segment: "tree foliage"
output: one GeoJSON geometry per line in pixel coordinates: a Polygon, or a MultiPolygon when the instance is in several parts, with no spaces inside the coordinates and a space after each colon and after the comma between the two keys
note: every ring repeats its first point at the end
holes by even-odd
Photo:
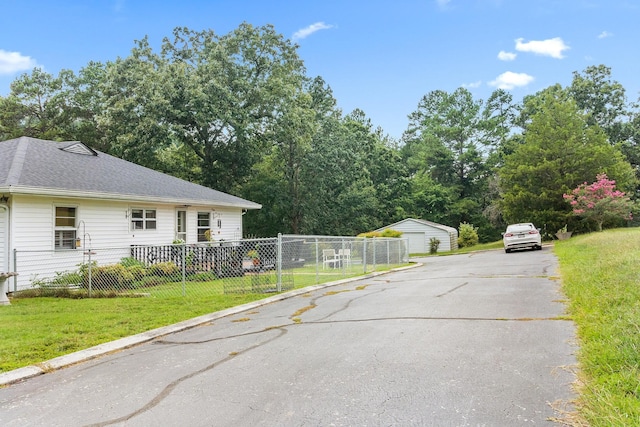
{"type": "Polygon", "coordinates": [[[564,224],[572,222],[570,209],[563,199],[563,195],[591,177],[594,171],[600,171],[616,178],[621,187],[628,188],[635,184],[632,168],[617,148],[609,144],[603,131],[596,125],[588,125],[584,114],[579,111],[575,102],[571,99],[559,98],[550,93],[544,93],[536,100],[541,108],[531,116],[531,120],[525,129],[523,143],[510,155],[506,157],[504,166],[499,170],[502,193],[502,211],[508,222],[533,222],[553,230],[560,228],[564,224]]]}
{"type": "Polygon", "coordinates": [[[462,248],[465,247],[470,247],[475,245],[479,243],[478,229],[471,224],[464,222],[459,225],[458,246],[462,248]]]}
{"type": "Polygon", "coordinates": [[[429,218],[451,224],[469,221],[479,224],[484,237],[490,235],[491,226],[483,213],[491,201],[486,198],[488,182],[500,160],[498,154],[499,148],[503,145],[512,126],[516,111],[509,94],[503,91],[494,92],[486,104],[479,100],[475,100],[468,90],[461,88],[452,93],[433,91],[422,98],[416,111],[409,116],[410,124],[404,136],[405,145],[403,151],[409,170],[413,175],[413,211],[422,215],[430,213],[429,218]]]}
{"type": "Polygon", "coordinates": [[[96,149],[175,176],[262,203],[263,207],[244,216],[245,231],[250,235],[273,236],[279,232],[317,234],[358,234],[412,216],[451,225],[472,222],[481,241],[496,240],[506,221],[531,221],[554,230],[567,223],[587,229],[588,222],[578,220],[562,197],[597,173],[606,173],[624,191],[636,197],[640,165],[640,111],[626,100],[624,87],[613,79],[610,68],[600,64],[575,73],[570,86],[552,85],[516,104],[508,92],[498,89],[485,100],[477,99],[464,87],[451,92],[434,90],[421,97],[400,142],[391,139],[358,108],[343,115],[329,85],[320,77],[308,77],[295,45],[268,25],[256,27],[245,22],[227,34],[178,28],[155,49],[147,37],[135,42],[129,55],[104,63],[90,62],[76,73],[64,69],[56,76],[38,68],[15,79],[7,96],[0,96],[0,139],[26,136],[56,140],[81,140],[96,149]]]}
{"type": "Polygon", "coordinates": [[[628,196],[623,192],[616,189],[616,181],[608,179],[607,174],[597,174],[596,181],[591,184],[584,182],[567,194],[563,195],[564,199],[570,204],[573,210],[573,214],[582,217],[586,220],[595,222],[598,231],[602,231],[604,221],[628,220],[632,219],[633,204],[628,196]]]}
{"type": "Polygon", "coordinates": [[[197,157],[201,173],[198,182],[228,192],[236,191],[246,182],[252,167],[269,151],[270,143],[278,132],[277,125],[285,114],[289,114],[303,83],[304,69],[294,46],[270,26],[255,27],[245,23],[230,33],[220,36],[209,30],[196,32],[183,27],[174,30],[173,39],[165,38],[160,52],[154,52],[146,38],[138,42],[129,57],[115,61],[109,68],[105,86],[108,107],[103,118],[109,125],[114,152],[121,157],[152,167],[159,167],[159,153],[173,144],[183,146],[197,157]]]}

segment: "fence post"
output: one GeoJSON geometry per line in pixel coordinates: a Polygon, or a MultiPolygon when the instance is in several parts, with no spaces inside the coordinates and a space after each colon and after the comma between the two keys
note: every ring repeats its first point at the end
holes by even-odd
{"type": "Polygon", "coordinates": [[[277,246],[276,261],[277,283],[277,292],[282,292],[282,234],[278,232],[277,239],[277,246]]]}
{"type": "Polygon", "coordinates": [[[375,272],[376,270],[376,255],[377,257],[376,250],[376,239],[374,235],[373,240],[373,248],[372,255],[373,253],[372,262],[373,271],[375,272]]]}
{"type": "Polygon", "coordinates": [[[181,260],[182,274],[182,297],[186,296],[186,242],[183,242],[181,246],[182,246],[182,255],[181,260]]]}
{"type": "MultiPolygon", "coordinates": [[[[13,249],[13,267],[14,269],[12,271],[18,272],[17,257],[17,249],[13,249]]],[[[14,281],[14,292],[17,292],[17,276],[15,276],[13,277],[14,281]]]]}
{"type": "Polygon", "coordinates": [[[366,274],[367,272],[367,242],[368,238],[367,237],[363,237],[363,266],[364,270],[363,273],[366,274]]]}
{"type": "Polygon", "coordinates": [[[344,238],[342,238],[341,241],[341,256],[339,256],[342,270],[343,274],[343,276],[346,276],[346,263],[344,262],[345,244],[344,238]]]}
{"type": "Polygon", "coordinates": [[[92,296],[92,262],[91,258],[92,252],[91,250],[87,250],[88,256],[88,297],[91,298],[92,296]]]}
{"type": "Polygon", "coordinates": [[[315,241],[315,256],[316,260],[315,264],[316,268],[316,284],[320,283],[319,282],[319,250],[318,239],[316,236],[315,241]]]}
{"type": "Polygon", "coordinates": [[[408,258],[409,252],[409,243],[408,239],[403,239],[403,243],[402,250],[400,253],[402,258],[402,262],[408,262],[409,260],[409,256],[408,258]]]}
{"type": "Polygon", "coordinates": [[[390,242],[388,238],[387,241],[387,265],[389,265],[391,264],[390,259],[390,242]]]}

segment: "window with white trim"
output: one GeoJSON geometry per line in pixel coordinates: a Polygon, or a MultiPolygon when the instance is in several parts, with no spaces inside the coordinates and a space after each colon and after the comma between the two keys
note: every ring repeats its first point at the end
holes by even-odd
{"type": "Polygon", "coordinates": [[[176,210],[176,232],[175,239],[183,242],[187,241],[187,210],[176,210]]]}
{"type": "Polygon", "coordinates": [[[76,217],[77,211],[76,207],[60,206],[55,206],[55,218],[54,241],[54,249],[58,250],[63,249],[75,249],[76,231],[77,231],[76,224],[76,217]]]}
{"type": "Polygon", "coordinates": [[[211,221],[210,220],[210,212],[198,212],[197,217],[197,242],[205,242],[209,240],[207,237],[207,231],[210,230],[211,221]]]}
{"type": "Polygon", "coordinates": [[[136,208],[131,210],[131,230],[155,230],[157,227],[157,215],[155,209],[144,209],[136,208]]]}

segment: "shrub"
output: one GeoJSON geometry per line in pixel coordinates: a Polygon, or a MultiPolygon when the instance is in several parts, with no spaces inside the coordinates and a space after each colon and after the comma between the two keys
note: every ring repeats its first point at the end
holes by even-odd
{"type": "MultiPolygon", "coordinates": [[[[111,264],[113,265],[99,266],[92,267],[92,289],[106,290],[111,289],[121,289],[130,288],[134,280],[133,274],[120,264],[111,264]]],[[[88,287],[88,268],[87,270],[83,282],[84,287],[88,287]]]]}
{"type": "Polygon", "coordinates": [[[361,233],[356,236],[359,237],[363,237],[367,238],[380,237],[380,232],[372,231],[369,232],[361,233]]]}
{"type": "Polygon", "coordinates": [[[146,276],[147,272],[144,266],[142,265],[131,265],[133,266],[126,267],[126,270],[132,274],[134,278],[134,280],[139,280],[146,276]]]}
{"type": "Polygon", "coordinates": [[[478,244],[479,240],[477,231],[478,229],[471,224],[464,222],[460,224],[459,231],[458,246],[462,248],[463,247],[469,247],[478,244]]]}
{"type": "Polygon", "coordinates": [[[164,284],[168,282],[168,279],[163,277],[153,276],[146,276],[136,283],[137,284],[137,288],[141,288],[152,287],[164,284]]]}
{"type": "Polygon", "coordinates": [[[433,237],[431,238],[430,239],[430,254],[436,254],[438,250],[439,244],[441,243],[440,240],[434,237],[433,237]]]}
{"type": "Polygon", "coordinates": [[[397,238],[401,237],[403,233],[403,232],[396,230],[391,229],[387,229],[382,232],[380,237],[397,238]]]}
{"type": "Polygon", "coordinates": [[[159,276],[172,276],[180,273],[180,269],[175,263],[171,262],[162,262],[160,263],[154,264],[150,266],[148,271],[150,275],[159,276]]]}
{"type": "Polygon", "coordinates": [[[388,238],[397,238],[402,236],[403,232],[391,229],[387,229],[380,232],[376,231],[372,231],[358,234],[357,238],[358,237],[373,238],[383,237],[388,238]]]}
{"type": "Polygon", "coordinates": [[[144,268],[145,266],[146,265],[137,259],[132,257],[125,257],[120,260],[120,264],[127,268],[136,267],[140,267],[144,268]]]}
{"type": "Polygon", "coordinates": [[[189,276],[187,280],[194,281],[205,282],[212,281],[217,279],[216,275],[212,272],[200,272],[189,276]]]}

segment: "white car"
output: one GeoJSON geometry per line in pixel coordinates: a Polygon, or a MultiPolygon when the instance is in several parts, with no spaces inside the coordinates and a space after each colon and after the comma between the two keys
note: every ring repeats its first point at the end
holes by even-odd
{"type": "Polygon", "coordinates": [[[505,233],[503,233],[503,241],[506,254],[512,251],[510,250],[528,248],[542,250],[540,231],[531,223],[520,223],[508,225],[505,233]]]}

